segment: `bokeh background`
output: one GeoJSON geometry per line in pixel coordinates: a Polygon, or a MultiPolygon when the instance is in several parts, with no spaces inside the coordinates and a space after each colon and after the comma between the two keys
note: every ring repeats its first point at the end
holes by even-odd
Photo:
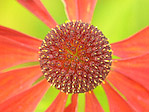
{"type": "MultiPolygon", "coordinates": [[[[131,36],[132,35],[149,25],[149,0],[98,0],[94,13],[92,21],[92,24],[96,26],[101,30],[103,31],[104,35],[108,38],[109,38],[110,43],[116,42],[124,39],[131,36]]],[[[0,25],[1,25],[14,29],[32,36],[37,38],[44,39],[44,38],[50,29],[42,22],[23,7],[14,0],[0,0],[0,25]]],[[[67,19],[67,17],[65,13],[64,6],[61,0],[41,0],[54,19],[55,19],[58,24],[60,24],[64,23],[67,19]]],[[[36,109],[36,112],[43,112],[51,103],[55,98],[59,92],[59,91],[54,88],[51,87],[41,101],[36,109]]],[[[107,112],[109,112],[109,109],[106,95],[105,94],[102,87],[97,87],[94,91],[99,101],[105,110],[107,112]]],[[[84,94],[79,94],[79,112],[83,112],[84,110],[85,102],[85,98],[84,94]]],[[[13,67],[7,70],[14,69],[15,69],[19,67],[29,66],[34,64],[38,64],[38,62],[33,62],[35,63],[28,63],[13,67]]],[[[66,105],[70,104],[70,94],[66,105]]]]}

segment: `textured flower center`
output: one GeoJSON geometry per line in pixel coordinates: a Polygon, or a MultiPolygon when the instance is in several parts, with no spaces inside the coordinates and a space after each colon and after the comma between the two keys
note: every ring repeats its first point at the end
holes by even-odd
{"type": "Polygon", "coordinates": [[[43,41],[40,48],[40,52],[39,59],[42,71],[44,75],[48,82],[49,82],[58,89],[66,93],[82,93],[87,92],[92,90],[97,86],[101,84],[105,79],[109,72],[112,61],[111,59],[112,51],[110,47],[110,45],[107,38],[102,34],[102,32],[92,25],[78,21],[74,21],[72,22],[68,22],[58,26],[50,31],[47,35],[43,41]]]}

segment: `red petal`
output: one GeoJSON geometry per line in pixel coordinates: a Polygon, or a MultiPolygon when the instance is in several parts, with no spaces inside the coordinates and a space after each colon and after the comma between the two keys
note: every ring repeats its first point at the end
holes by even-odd
{"type": "Polygon", "coordinates": [[[5,26],[0,26],[0,36],[2,36],[6,38],[11,39],[15,41],[19,42],[23,44],[28,45],[28,47],[31,47],[33,49],[38,50],[38,48],[41,44],[42,40],[40,40],[38,39],[25,34],[23,34],[17,31],[13,30],[9,28],[3,27],[5,26]]]}
{"type": "Polygon", "coordinates": [[[11,66],[19,64],[25,62],[33,61],[37,61],[38,59],[38,47],[40,46],[41,42],[41,41],[37,39],[21,33],[5,27],[0,26],[0,58],[0,70],[7,68],[11,66]]]}
{"type": "Polygon", "coordinates": [[[135,110],[141,112],[145,112],[149,111],[149,92],[143,87],[134,81],[124,76],[120,73],[115,71],[111,71],[108,78],[111,83],[126,97],[129,104],[133,107],[134,107],[135,110]]]}
{"type": "Polygon", "coordinates": [[[84,22],[90,23],[92,18],[93,14],[96,4],[97,0],[63,0],[65,4],[67,14],[69,19],[72,20],[82,20],[84,22]]]}
{"type": "Polygon", "coordinates": [[[34,67],[30,67],[14,70],[8,72],[2,73],[0,75],[0,92],[1,90],[0,97],[0,103],[12,96],[17,94],[22,91],[30,87],[34,81],[38,79],[41,75],[41,71],[39,66],[32,66],[34,67]]]}
{"type": "Polygon", "coordinates": [[[148,91],[149,89],[149,76],[148,78],[149,72],[149,52],[148,54],[136,57],[137,58],[132,58],[128,59],[118,60],[116,63],[114,60],[112,67],[113,65],[113,69],[119,72],[133,80],[139,83],[144,86],[148,91]]]}
{"type": "Polygon", "coordinates": [[[57,24],[48,12],[44,6],[41,2],[40,0],[16,0],[21,4],[36,16],[48,26],[51,28],[54,28],[57,24]]]}
{"type": "Polygon", "coordinates": [[[146,53],[149,52],[148,49],[149,51],[149,27],[146,27],[146,28],[139,32],[127,39],[116,43],[111,44],[111,45],[114,55],[118,56],[122,58],[132,57],[134,56],[138,56],[146,53]]]}
{"type": "Polygon", "coordinates": [[[67,15],[70,21],[71,20],[78,20],[78,11],[77,4],[77,0],[63,0],[65,4],[65,8],[67,15]]]}
{"type": "Polygon", "coordinates": [[[68,94],[67,96],[65,93],[60,92],[59,94],[50,106],[46,111],[47,112],[63,112],[64,110],[67,98],[68,94]]]}
{"type": "Polygon", "coordinates": [[[78,19],[83,21],[84,22],[91,23],[91,21],[93,14],[96,4],[97,0],[78,0],[78,6],[79,18],[78,19]]]}
{"type": "Polygon", "coordinates": [[[70,105],[66,108],[65,108],[64,112],[78,112],[78,94],[73,94],[71,100],[71,104],[68,104],[70,105]]]}
{"type": "Polygon", "coordinates": [[[132,110],[132,109],[127,103],[115,90],[111,88],[109,84],[106,82],[106,84],[101,85],[103,86],[108,98],[110,108],[110,112],[134,112],[134,110],[132,110]]]}
{"type": "Polygon", "coordinates": [[[87,92],[85,95],[85,112],[104,112],[104,111],[98,101],[96,97],[93,92],[89,93],[87,92]]]}
{"type": "Polygon", "coordinates": [[[50,85],[49,84],[46,80],[44,80],[42,81],[33,87],[13,97],[12,97],[6,101],[1,104],[0,105],[0,111],[3,112],[3,111],[8,112],[33,112],[35,109],[37,105],[43,96],[44,94],[48,89],[50,85]]]}

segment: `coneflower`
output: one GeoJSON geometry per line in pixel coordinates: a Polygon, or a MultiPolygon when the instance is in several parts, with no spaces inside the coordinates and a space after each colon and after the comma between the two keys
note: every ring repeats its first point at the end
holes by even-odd
{"type": "Polygon", "coordinates": [[[149,69],[148,65],[149,61],[149,55],[148,51],[149,47],[149,26],[131,37],[127,39],[110,45],[107,37],[105,37],[101,30],[91,24],[91,20],[96,3],[96,0],[92,0],[88,1],[84,0],[64,0],[65,6],[69,21],[67,21],[60,25],[59,26],[47,11],[39,0],[17,0],[24,6],[51,28],[51,31],[46,36],[44,40],[40,40],[5,27],[0,26],[0,58],[0,99],[0,111],[5,112],[31,112],[35,110],[37,105],[51,85],[61,91],[53,102],[45,112],[77,112],[78,108],[78,94],[85,93],[85,112],[104,112],[103,108],[98,101],[94,93],[94,89],[98,86],[102,86],[106,93],[108,99],[110,112],[149,112],[149,77],[148,79],[149,69]],[[21,63],[37,61],[38,59],[41,65],[21,68],[4,72],[2,71],[5,69],[21,63]],[[70,104],[66,107],[65,106],[69,94],[72,94],[72,99],[70,104]],[[33,83],[42,76],[43,75],[46,77],[33,86],[33,83]],[[112,54],[113,54],[121,58],[119,59],[112,59],[112,54]]]}

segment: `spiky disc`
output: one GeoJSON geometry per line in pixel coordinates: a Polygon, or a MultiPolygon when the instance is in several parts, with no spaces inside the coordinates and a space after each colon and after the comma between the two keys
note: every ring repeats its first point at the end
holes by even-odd
{"type": "Polygon", "coordinates": [[[102,33],[102,32],[92,25],[79,21],[75,21],[73,22],[68,22],[58,26],[50,31],[45,38],[40,48],[40,54],[39,58],[42,71],[46,79],[56,88],[66,93],[82,93],[90,91],[102,83],[108,74],[110,70],[110,68],[112,61],[112,56],[111,58],[112,52],[108,40],[102,33]]]}

